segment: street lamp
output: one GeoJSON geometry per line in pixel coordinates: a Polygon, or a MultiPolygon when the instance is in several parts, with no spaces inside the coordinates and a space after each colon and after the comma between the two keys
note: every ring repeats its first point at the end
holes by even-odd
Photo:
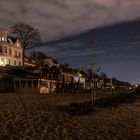
{"type": "Polygon", "coordinates": [[[82,75],[83,74],[79,73],[79,77],[82,77],[82,75]]]}

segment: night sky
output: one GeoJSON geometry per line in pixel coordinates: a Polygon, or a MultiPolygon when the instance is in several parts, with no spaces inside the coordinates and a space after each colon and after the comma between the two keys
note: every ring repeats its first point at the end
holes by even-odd
{"type": "Polygon", "coordinates": [[[140,54],[140,0],[27,0],[0,0],[0,27],[9,30],[13,23],[18,22],[24,22],[40,30],[42,39],[43,41],[43,45],[34,49],[34,50],[41,51],[45,52],[47,56],[51,56],[57,59],[61,63],[69,63],[72,68],[87,66],[85,67],[90,68],[91,58],[93,54],[96,62],[95,70],[96,69],[101,66],[100,73],[104,72],[110,77],[115,77],[120,80],[127,81],[133,83],[140,83],[140,54]]]}

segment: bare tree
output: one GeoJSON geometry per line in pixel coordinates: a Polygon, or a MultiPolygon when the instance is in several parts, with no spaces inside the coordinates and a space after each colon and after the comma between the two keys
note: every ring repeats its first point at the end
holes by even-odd
{"type": "Polygon", "coordinates": [[[38,51],[33,51],[31,52],[30,53],[30,57],[40,60],[39,59],[41,60],[47,58],[46,54],[42,52],[38,51]]]}
{"type": "Polygon", "coordinates": [[[23,50],[23,61],[24,63],[25,49],[36,46],[37,45],[41,44],[41,38],[39,30],[27,24],[23,23],[15,23],[11,28],[11,33],[17,37],[18,37],[21,43],[23,50]]]}

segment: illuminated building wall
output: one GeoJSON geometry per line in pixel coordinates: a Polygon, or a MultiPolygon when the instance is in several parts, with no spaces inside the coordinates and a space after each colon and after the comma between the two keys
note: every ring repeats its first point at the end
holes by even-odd
{"type": "Polygon", "coordinates": [[[9,36],[7,31],[3,29],[0,28],[0,66],[4,66],[8,65],[15,66],[22,66],[23,64],[22,53],[23,55],[22,50],[22,49],[19,39],[15,38],[9,36]]]}

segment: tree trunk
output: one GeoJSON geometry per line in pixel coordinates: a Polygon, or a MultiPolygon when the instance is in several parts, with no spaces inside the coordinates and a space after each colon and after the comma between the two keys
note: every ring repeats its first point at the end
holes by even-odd
{"type": "Polygon", "coordinates": [[[22,65],[24,68],[24,63],[25,53],[25,49],[23,49],[22,60],[23,64],[22,65]]]}

